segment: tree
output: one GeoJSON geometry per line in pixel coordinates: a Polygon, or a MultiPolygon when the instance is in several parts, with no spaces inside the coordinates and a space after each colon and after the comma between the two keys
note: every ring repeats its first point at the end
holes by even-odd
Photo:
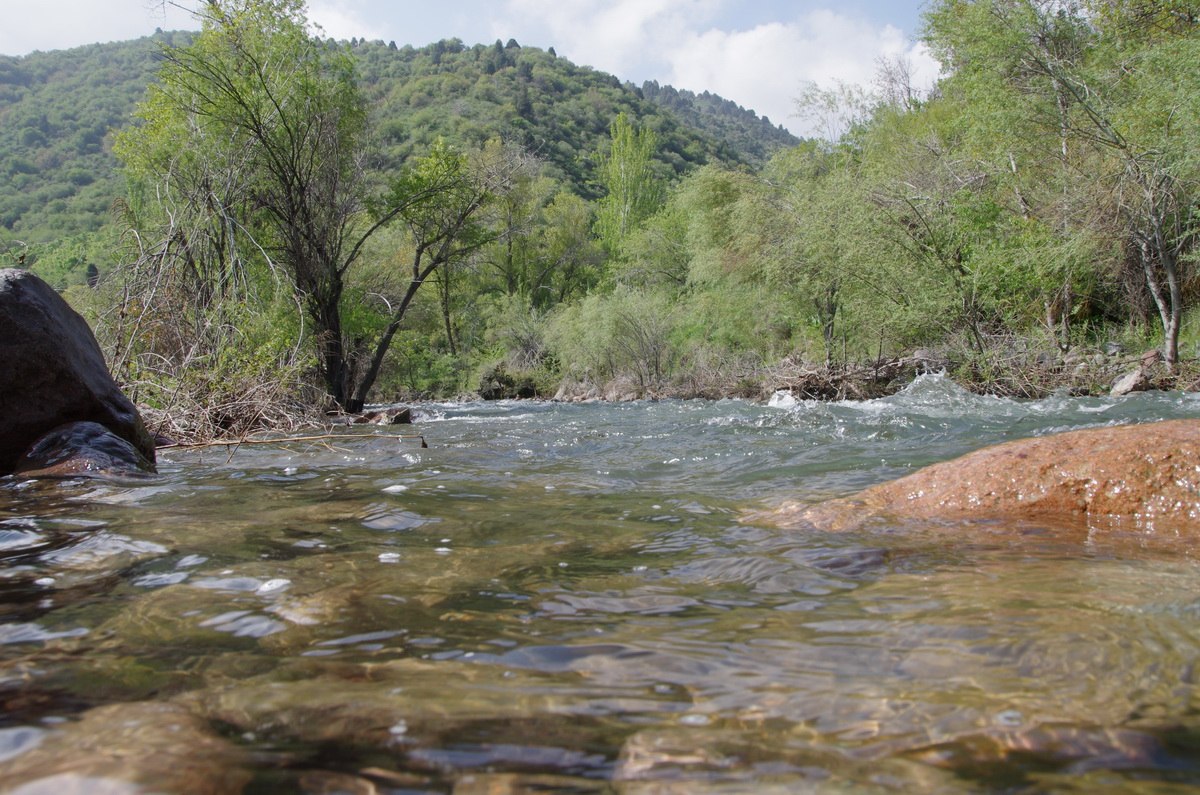
{"type": "Polygon", "coordinates": [[[1157,310],[1163,336],[1163,357],[1170,366],[1176,364],[1185,300],[1184,284],[1195,241],[1197,161],[1192,153],[1197,132],[1198,79],[1192,66],[1200,48],[1193,34],[1196,6],[1190,2],[1146,3],[1135,0],[1096,0],[1087,6],[1080,0],[943,0],[927,15],[930,41],[952,73],[948,86],[966,88],[977,107],[988,107],[988,92],[1011,98],[1025,129],[1039,129],[1054,142],[1061,167],[1053,181],[1062,189],[1063,203],[1056,215],[1059,238],[1066,240],[1074,223],[1070,196],[1086,195],[1092,204],[1103,204],[1131,263],[1141,272],[1144,289],[1157,310]],[[1079,165],[1084,152],[1091,184],[1080,191],[1079,165]]]}
{"type": "Polygon", "coordinates": [[[642,226],[629,236],[622,247],[622,256],[618,267],[610,272],[616,282],[633,286],[665,286],[679,291],[686,286],[693,254],[688,238],[690,209],[682,197],[682,186],[675,190],[665,206],[644,222],[642,226]]]}
{"type": "Polygon", "coordinates": [[[1112,26],[1126,38],[1156,38],[1163,35],[1170,36],[1193,33],[1200,24],[1200,3],[1195,0],[1090,0],[1086,5],[1106,24],[1112,26]]]}
{"type": "Polygon", "coordinates": [[[384,215],[398,218],[407,229],[412,246],[409,281],[376,342],[366,370],[359,377],[354,391],[345,404],[348,411],[360,411],[377,378],[391,344],[421,286],[441,267],[460,261],[504,236],[506,229],[486,214],[495,206],[496,198],[505,194],[528,172],[532,161],[524,153],[493,140],[472,158],[439,141],[430,153],[395,182],[381,205],[384,215]]]}
{"type": "MultiPolygon", "coordinates": [[[[807,120],[818,136],[831,145],[868,119],[877,100],[868,91],[859,85],[839,81],[831,88],[824,88],[813,81],[806,81],[801,94],[796,100],[796,115],[807,120]]],[[[881,73],[894,68],[880,64],[881,73]]],[[[890,92],[894,89],[889,86],[886,90],[890,92]]],[[[897,64],[904,64],[900,59],[897,64]]]]}
{"type": "Polygon", "coordinates": [[[534,277],[535,237],[541,225],[541,216],[554,188],[553,181],[539,174],[541,168],[530,168],[526,174],[519,177],[508,192],[499,201],[497,207],[499,221],[505,229],[500,244],[488,251],[484,261],[501,281],[501,289],[508,295],[526,294],[531,290],[530,279],[534,277]]]}
{"type": "Polygon", "coordinates": [[[166,49],[160,77],[139,113],[144,123],[122,135],[117,148],[130,170],[160,199],[164,257],[190,268],[203,300],[221,300],[250,259],[261,258],[285,276],[311,322],[321,378],[329,398],[338,406],[358,411],[378,372],[379,364],[412,296],[432,271],[460,252],[459,237],[477,234],[470,221],[486,201],[487,190],[461,157],[444,148],[397,180],[383,196],[371,200],[364,168],[367,117],[349,52],[310,36],[302,0],[208,0],[201,11],[202,32],[189,47],[166,49]],[[359,345],[343,328],[343,301],[347,280],[373,234],[401,217],[420,239],[410,293],[393,315],[367,370],[360,374],[354,364],[359,345]],[[179,217],[195,219],[181,227],[179,217]]]}
{"type": "MultiPolygon", "coordinates": [[[[798,313],[810,314],[821,331],[827,365],[832,361],[848,294],[867,292],[871,283],[870,255],[878,252],[878,245],[865,243],[871,236],[863,217],[869,204],[861,189],[856,153],[846,147],[819,146],[814,143],[778,154],[763,173],[763,181],[739,211],[740,244],[760,260],[767,279],[775,288],[795,297],[798,313]]],[[[873,300],[887,300],[882,294],[873,300]]]]}
{"type": "Polygon", "coordinates": [[[654,213],[663,201],[663,189],[653,170],[653,158],[656,146],[656,136],[652,130],[635,128],[628,116],[622,111],[610,125],[610,150],[602,156],[599,172],[601,183],[607,193],[599,202],[597,221],[597,233],[609,252],[615,252],[624,238],[641,222],[654,213]]]}
{"type": "Polygon", "coordinates": [[[545,208],[534,246],[533,267],[535,271],[527,281],[531,303],[535,308],[543,309],[587,292],[598,280],[602,254],[599,245],[592,235],[593,210],[590,204],[567,190],[560,190],[545,208]]]}

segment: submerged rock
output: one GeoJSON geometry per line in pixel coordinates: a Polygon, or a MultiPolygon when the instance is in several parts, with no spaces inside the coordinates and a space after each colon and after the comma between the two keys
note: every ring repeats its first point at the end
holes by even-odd
{"type": "Polygon", "coordinates": [[[373,664],[344,663],[307,660],[292,662],[268,674],[182,695],[178,703],[214,722],[270,738],[387,749],[438,746],[443,738],[486,723],[507,724],[511,742],[518,742],[523,724],[539,735],[552,720],[546,716],[561,716],[564,724],[576,723],[586,700],[573,676],[570,687],[554,688],[557,677],[507,667],[446,661],[432,662],[408,658],[373,664]]]}
{"type": "Polygon", "coordinates": [[[130,444],[144,462],[154,465],[155,445],[132,402],[128,400],[111,377],[99,347],[87,323],[46,283],[27,271],[0,268],[0,359],[4,364],[0,371],[0,475],[12,473],[18,461],[42,436],[67,423],[95,423],[130,444]]]}
{"type": "Polygon", "coordinates": [[[751,792],[769,795],[802,792],[942,792],[959,791],[952,773],[901,758],[848,757],[833,747],[820,745],[809,728],[780,726],[774,729],[749,727],[692,729],[678,728],[649,728],[633,733],[623,744],[612,775],[623,795],[698,795],[740,792],[751,792]],[[863,789],[861,781],[888,782],[888,786],[863,789]]]}
{"type": "Polygon", "coordinates": [[[510,373],[502,361],[481,375],[478,393],[483,400],[490,401],[516,399],[530,399],[537,396],[536,386],[532,378],[527,375],[510,373]]]}
{"type": "Polygon", "coordinates": [[[408,407],[393,407],[382,409],[366,411],[351,419],[351,424],[369,424],[382,425],[413,424],[412,408],[408,407]]]}
{"type": "Polygon", "coordinates": [[[132,444],[101,425],[93,422],[73,422],[61,426],[39,438],[16,463],[12,473],[25,477],[66,478],[101,474],[107,476],[138,476],[155,472],[155,466],[132,444]]]}
{"type": "Polygon", "coordinates": [[[55,793],[193,793],[197,795],[218,795],[241,792],[251,778],[244,765],[247,756],[235,746],[214,733],[207,724],[179,706],[167,703],[137,702],[94,708],[79,718],[44,733],[35,747],[0,764],[0,790],[12,793],[55,793]]]}
{"type": "Polygon", "coordinates": [[[998,444],[868,489],[855,496],[812,505],[789,504],[754,518],[784,525],[837,529],[856,528],[873,516],[923,520],[1044,520],[1078,527],[1096,519],[1127,520],[1139,528],[1184,531],[1200,531],[1200,420],[1177,420],[1148,424],[1083,430],[998,444]]]}

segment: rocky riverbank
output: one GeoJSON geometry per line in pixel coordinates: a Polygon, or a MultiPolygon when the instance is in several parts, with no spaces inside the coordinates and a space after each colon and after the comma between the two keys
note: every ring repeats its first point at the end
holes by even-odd
{"type": "Polygon", "coordinates": [[[705,399],[740,398],[764,401],[781,391],[799,400],[870,400],[897,393],[922,374],[941,373],[973,393],[1036,399],[1056,394],[1072,396],[1114,396],[1149,390],[1173,390],[1194,391],[1200,388],[1200,363],[1187,361],[1170,370],[1155,351],[1131,353],[1112,345],[1107,350],[1078,348],[1066,353],[1026,352],[999,352],[967,359],[939,351],[917,350],[905,356],[846,363],[813,363],[790,358],[771,366],[693,373],[660,383],[643,383],[625,377],[601,382],[565,379],[553,395],[533,393],[531,383],[522,382],[519,376],[509,376],[514,384],[522,383],[522,389],[508,389],[503,382],[493,382],[480,395],[485,399],[515,399],[535,396],[568,402],[596,400],[615,402],[643,399],[705,399]]]}

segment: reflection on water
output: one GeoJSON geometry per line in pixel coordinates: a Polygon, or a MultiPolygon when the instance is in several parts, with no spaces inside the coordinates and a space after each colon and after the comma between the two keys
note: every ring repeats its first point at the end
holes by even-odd
{"type": "Polygon", "coordinates": [[[644,403],[623,405],[482,404],[423,406],[427,450],[365,432],[330,445],[290,444],[225,452],[171,451],[152,484],[0,482],[0,787],[11,791],[214,792],[777,792],[1163,791],[1200,784],[1197,661],[1200,657],[1200,576],[1191,539],[1042,526],[872,527],[830,536],[745,525],[738,518],[772,500],[840,496],[923,465],[1007,438],[1102,424],[1200,415],[1200,401],[1185,395],[1145,395],[1122,401],[1056,399],[1031,403],[974,397],[928,378],[893,399],[853,404],[644,403]]]}

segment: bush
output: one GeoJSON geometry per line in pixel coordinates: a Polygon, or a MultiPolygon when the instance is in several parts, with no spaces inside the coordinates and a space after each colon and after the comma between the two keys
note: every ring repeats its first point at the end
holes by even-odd
{"type": "Polygon", "coordinates": [[[243,294],[203,305],[185,282],[154,268],[147,259],[119,267],[95,289],[79,286],[70,289],[65,296],[92,326],[118,382],[142,412],[150,431],[181,441],[206,441],[218,438],[241,438],[252,432],[271,429],[290,430],[313,419],[309,407],[316,404],[305,377],[315,364],[302,341],[299,308],[265,273],[247,273],[243,294]]]}
{"type": "Polygon", "coordinates": [[[548,353],[546,339],[546,322],[542,315],[530,306],[527,298],[519,295],[505,296],[498,298],[483,310],[484,324],[487,329],[486,340],[493,349],[502,351],[506,369],[519,373],[537,370],[541,367],[548,353]]]}
{"type": "Polygon", "coordinates": [[[552,318],[547,331],[547,342],[562,366],[564,375],[583,382],[600,383],[619,378],[630,378],[642,389],[657,387],[671,376],[678,357],[678,348],[673,339],[677,326],[675,306],[664,293],[620,287],[610,295],[591,295],[578,303],[559,310],[552,318]]]}

